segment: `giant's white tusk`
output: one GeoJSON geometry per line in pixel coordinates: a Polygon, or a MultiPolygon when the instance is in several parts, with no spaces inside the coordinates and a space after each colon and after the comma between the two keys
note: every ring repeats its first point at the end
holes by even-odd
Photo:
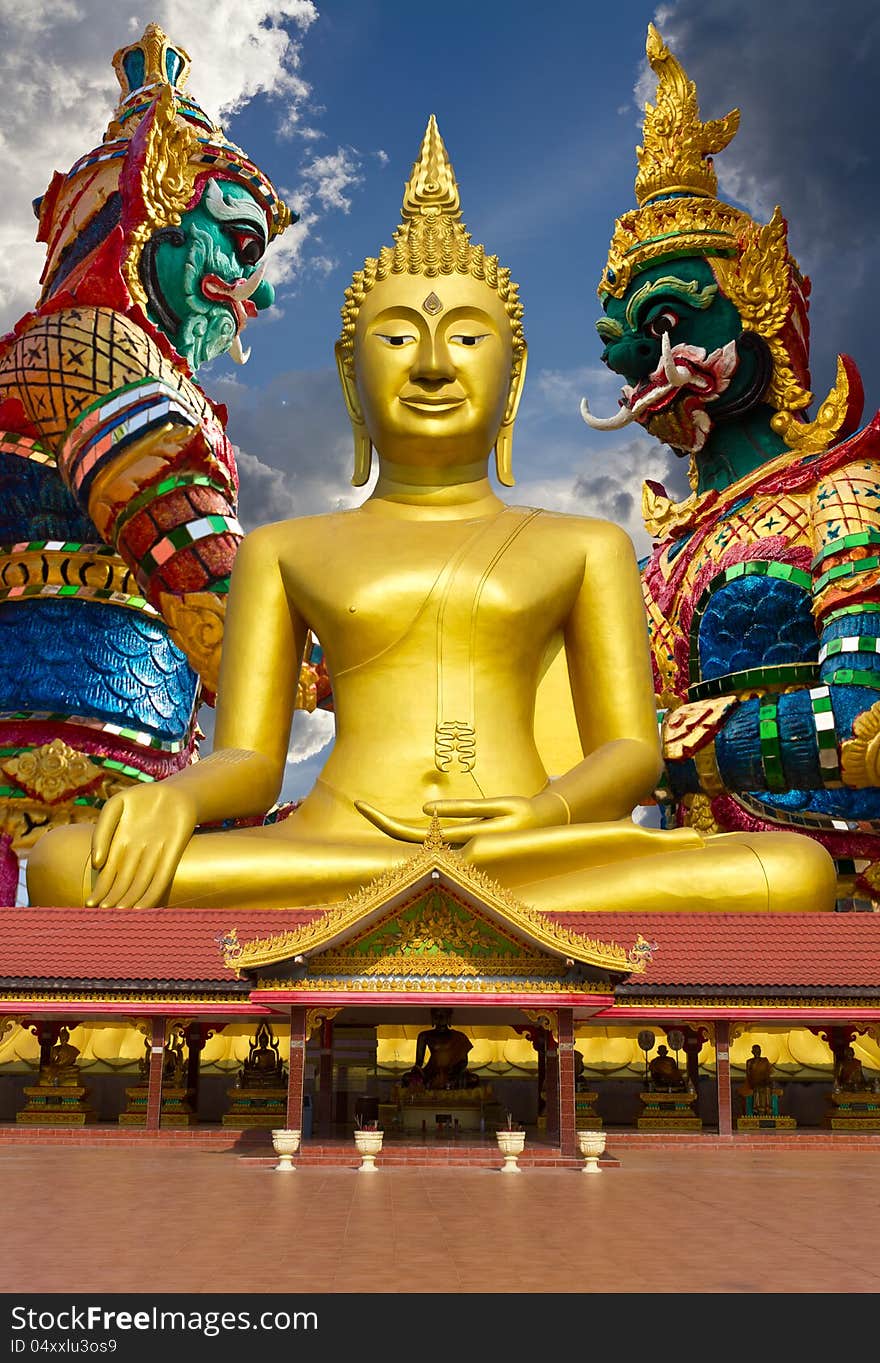
{"type": "Polygon", "coordinates": [[[251,349],[249,346],[245,351],[242,347],[240,334],[236,333],[228,351],[229,356],[236,364],[243,365],[247,363],[251,353],[251,349]]]}
{"type": "Polygon", "coordinates": [[[680,387],[691,378],[690,371],[677,365],[672,355],[671,346],[668,332],[663,332],[661,342],[661,360],[666,378],[671,387],[680,387]]]}
{"type": "Polygon", "coordinates": [[[241,278],[229,286],[229,296],[239,301],[244,301],[253,295],[262,280],[266,265],[263,261],[252,276],[241,278]]]}
{"type": "Polygon", "coordinates": [[[593,429],[602,430],[619,430],[629,425],[635,418],[633,412],[623,405],[615,416],[608,418],[597,418],[590,413],[589,406],[586,398],[582,398],[580,405],[580,413],[585,423],[593,429]]]}

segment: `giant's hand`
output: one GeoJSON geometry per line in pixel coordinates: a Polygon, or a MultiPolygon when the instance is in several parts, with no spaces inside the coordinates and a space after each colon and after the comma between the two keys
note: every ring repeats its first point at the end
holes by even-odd
{"type": "MultiPolygon", "coordinates": [[[[426,803],[423,807],[424,812],[439,819],[461,820],[442,827],[443,839],[452,845],[463,845],[476,834],[504,833],[566,822],[564,816],[567,806],[548,787],[538,795],[532,798],[516,796],[468,800],[443,800],[426,803]]],[[[398,840],[423,843],[428,831],[424,826],[389,816],[364,801],[355,801],[355,806],[361,814],[382,831],[398,840]]]]}
{"type": "Polygon", "coordinates": [[[128,908],[153,907],[161,903],[196,825],[196,808],[189,794],[169,780],[147,785],[139,785],[113,796],[102,809],[93,835],[91,860],[93,868],[99,873],[87,902],[88,906],[128,908]]]}

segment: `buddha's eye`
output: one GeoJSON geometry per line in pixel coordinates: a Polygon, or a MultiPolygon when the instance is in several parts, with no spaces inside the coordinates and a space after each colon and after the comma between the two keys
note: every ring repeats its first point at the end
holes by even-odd
{"type": "Polygon", "coordinates": [[[648,335],[658,339],[672,331],[679,321],[678,315],[670,309],[664,309],[645,324],[645,330],[648,335]]]}
{"type": "Polygon", "coordinates": [[[399,348],[409,343],[414,342],[417,338],[411,334],[390,335],[388,334],[376,333],[378,339],[388,346],[399,348]]]}
{"type": "Polygon", "coordinates": [[[483,341],[487,339],[488,333],[484,334],[456,334],[450,335],[449,340],[455,343],[470,347],[474,347],[480,345],[483,341]]]}

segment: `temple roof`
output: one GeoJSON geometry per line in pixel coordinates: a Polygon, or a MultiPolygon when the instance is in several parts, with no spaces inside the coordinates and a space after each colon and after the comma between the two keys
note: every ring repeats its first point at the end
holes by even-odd
{"type": "Polygon", "coordinates": [[[0,909],[0,989],[14,982],[35,981],[162,983],[235,985],[235,971],[224,964],[222,943],[234,926],[243,935],[258,937],[272,931],[293,930],[314,920],[321,912],[314,909],[270,910],[181,910],[161,909],[121,910],[54,908],[0,909]]]}
{"type": "Polygon", "coordinates": [[[550,915],[559,925],[591,936],[609,931],[610,919],[616,939],[628,942],[639,932],[649,945],[645,972],[618,986],[617,995],[632,997],[675,989],[698,993],[708,989],[858,991],[880,992],[880,919],[872,913],[791,914],[561,913],[550,915]]]}
{"type": "MultiPolygon", "coordinates": [[[[556,925],[592,939],[612,937],[625,943],[641,937],[650,949],[645,956],[645,972],[617,985],[617,994],[630,998],[670,991],[698,994],[719,989],[880,993],[880,923],[874,914],[692,914],[566,913],[549,915],[556,925]]],[[[262,910],[123,910],[22,908],[0,910],[0,988],[124,982],[129,985],[232,987],[246,995],[251,986],[224,963],[223,952],[233,928],[242,942],[295,931],[323,916],[320,909],[262,910]]]]}

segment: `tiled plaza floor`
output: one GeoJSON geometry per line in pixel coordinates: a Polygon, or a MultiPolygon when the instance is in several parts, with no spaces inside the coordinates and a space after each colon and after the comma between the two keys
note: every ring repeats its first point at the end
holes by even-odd
{"type": "Polygon", "coordinates": [[[251,1292],[656,1293],[876,1293],[880,1288],[880,1186],[876,1151],[620,1150],[620,1166],[591,1178],[574,1169],[533,1169],[509,1178],[492,1169],[390,1168],[369,1177],[345,1168],[304,1167],[287,1176],[231,1152],[21,1146],[0,1149],[0,1231],[4,1292],[251,1292]]]}

